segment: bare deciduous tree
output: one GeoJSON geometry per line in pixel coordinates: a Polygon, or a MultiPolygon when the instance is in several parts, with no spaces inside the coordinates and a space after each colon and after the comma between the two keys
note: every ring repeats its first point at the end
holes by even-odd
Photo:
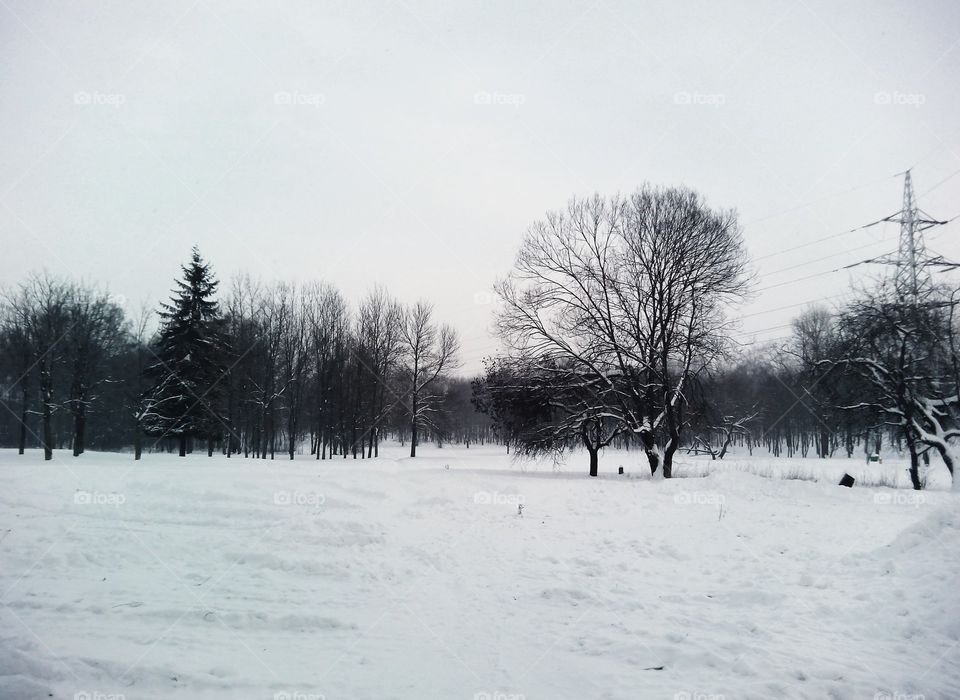
{"type": "Polygon", "coordinates": [[[367,429],[362,439],[366,438],[366,457],[372,457],[379,449],[380,428],[389,408],[388,401],[392,404],[400,396],[390,384],[390,378],[401,353],[401,325],[403,321],[403,309],[382,287],[376,287],[361,303],[357,320],[356,351],[364,381],[362,389],[365,394],[366,411],[365,421],[367,429]]]}
{"type": "Polygon", "coordinates": [[[905,299],[892,283],[887,282],[874,291],[862,294],[842,315],[838,327],[842,330],[835,358],[818,363],[827,370],[838,368],[855,373],[862,381],[864,398],[841,407],[847,410],[866,410],[880,417],[887,425],[895,427],[905,441],[910,461],[909,472],[913,488],[919,490],[925,485],[920,472],[920,459],[928,449],[936,449],[952,476],[954,472],[954,462],[949,443],[960,437],[957,412],[960,407],[960,385],[957,380],[958,353],[955,342],[954,313],[957,302],[955,296],[933,286],[924,286],[916,298],[905,299]]]}
{"type": "Polygon", "coordinates": [[[456,368],[459,340],[456,331],[447,324],[439,325],[433,320],[433,306],[421,300],[405,312],[400,329],[400,335],[405,365],[406,390],[409,397],[411,442],[410,456],[415,458],[419,429],[434,409],[434,402],[439,397],[429,392],[431,387],[442,373],[456,368]]]}
{"type": "Polygon", "coordinates": [[[69,396],[66,402],[73,419],[73,455],[78,456],[84,452],[88,408],[94,400],[93,393],[105,378],[102,371],[105,363],[123,351],[127,335],[127,329],[122,308],[115,303],[107,292],[78,284],[70,286],[70,297],[67,307],[67,327],[65,338],[70,358],[71,379],[69,396]]]}
{"type": "Polygon", "coordinates": [[[673,456],[680,443],[682,421],[680,412],[687,383],[715,361],[723,351],[724,309],[746,293],[748,280],[746,257],[735,212],[711,210],[698,194],[686,189],[663,189],[646,186],[629,197],[573,199],[562,212],[553,212],[530,228],[511,274],[496,287],[504,303],[498,321],[501,336],[515,353],[567,361],[607,383],[607,410],[615,413],[623,428],[640,439],[653,474],[662,464],[664,476],[671,477],[673,456]],[[656,436],[663,436],[662,453],[656,436]]]}
{"type": "Polygon", "coordinates": [[[43,446],[45,460],[53,459],[52,417],[59,407],[55,396],[54,377],[55,369],[61,364],[67,349],[63,340],[69,328],[69,304],[71,293],[68,283],[44,273],[30,276],[9,300],[16,322],[22,330],[32,352],[32,361],[38,372],[42,422],[41,442],[43,446]]]}

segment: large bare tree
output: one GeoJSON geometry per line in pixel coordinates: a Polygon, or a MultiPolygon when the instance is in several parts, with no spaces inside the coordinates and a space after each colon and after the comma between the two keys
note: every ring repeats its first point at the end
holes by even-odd
{"type": "Polygon", "coordinates": [[[724,349],[723,338],[728,322],[723,311],[746,293],[749,279],[746,256],[735,212],[712,210],[696,192],[686,189],[644,187],[628,197],[572,199],[563,211],[548,213],[545,219],[534,224],[527,233],[511,274],[496,287],[503,303],[497,320],[501,336],[513,353],[565,362],[579,368],[588,382],[599,376],[607,385],[602,394],[607,412],[614,412],[626,431],[640,439],[653,474],[662,465],[664,477],[672,476],[672,458],[679,445],[683,421],[681,412],[686,384],[718,358],[724,349]]]}

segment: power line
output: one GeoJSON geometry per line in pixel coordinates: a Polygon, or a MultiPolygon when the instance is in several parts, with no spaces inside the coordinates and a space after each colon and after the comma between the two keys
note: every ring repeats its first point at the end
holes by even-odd
{"type": "MultiPolygon", "coordinates": [[[[950,267],[956,267],[951,263],[946,262],[942,256],[931,258],[926,252],[921,231],[934,226],[945,225],[959,218],[960,214],[944,221],[932,219],[919,208],[912,184],[911,174],[908,169],[904,174],[904,184],[903,205],[900,211],[851,230],[821,239],[828,240],[838,235],[868,228],[883,222],[895,222],[900,224],[900,238],[898,250],[837,268],[766,286],[758,291],[763,291],[820,277],[864,264],[879,263],[896,265],[897,287],[904,289],[916,298],[919,281],[918,277],[920,269],[938,265],[950,267]]],[[[770,313],[811,303],[819,300],[787,305],[774,309],[745,314],[742,318],[770,313]]],[[[771,274],[801,267],[834,257],[838,254],[833,254],[819,259],[781,269],[771,274]]],[[[789,327],[793,324],[786,324],[753,331],[751,335],[789,327]]],[[[960,169],[942,180],[926,192],[932,191],[960,172],[960,169]]],[[[794,247],[792,251],[813,243],[794,247]]]]}
{"type": "Polygon", "coordinates": [[[805,208],[815,203],[854,192],[886,180],[898,175],[884,176],[842,191],[832,193],[801,203],[780,211],[749,221],[744,224],[746,226],[781,216],[781,215],[805,208]]]}
{"type": "Polygon", "coordinates": [[[795,269],[850,253],[870,247],[884,241],[871,241],[870,243],[843,251],[836,252],[826,256],[790,266],[766,273],[762,276],[768,276],[795,269]]]}
{"type": "Polygon", "coordinates": [[[899,213],[898,212],[858,227],[828,235],[822,238],[782,250],[771,253],[754,259],[755,262],[779,255],[780,255],[807,247],[845,235],[869,228],[881,223],[888,221],[899,213]]]}
{"type": "Polygon", "coordinates": [[[748,318],[797,307],[810,305],[818,302],[835,300],[842,298],[843,295],[832,295],[817,298],[806,301],[782,306],[774,308],[740,315],[739,318],[748,318]]]}
{"type": "MultiPolygon", "coordinates": [[[[890,221],[901,214],[900,210],[892,214],[864,225],[825,236],[815,240],[753,258],[754,263],[759,261],[798,250],[872,227],[878,224],[890,221]]],[[[887,176],[833,195],[826,195],[823,199],[858,190],[891,177],[898,177],[905,173],[898,173],[892,176],[887,176]]],[[[918,199],[932,192],[960,173],[960,168],[938,182],[933,186],[926,190],[922,194],[917,196],[918,199]]],[[[752,222],[753,223],[780,215],[775,214],[752,222]]],[[[942,223],[949,223],[960,216],[960,214],[942,223]]],[[[792,210],[786,210],[782,214],[792,210]]]]}
{"type": "Polygon", "coordinates": [[[937,189],[943,184],[958,174],[960,174],[960,169],[958,169],[937,183],[932,187],[926,190],[920,195],[917,197],[922,197],[937,189]]]}
{"type": "Polygon", "coordinates": [[[836,269],[829,270],[782,282],[767,286],[757,290],[757,293],[763,292],[772,289],[823,276],[829,274],[835,273],[846,268],[834,268],[836,269]]]}

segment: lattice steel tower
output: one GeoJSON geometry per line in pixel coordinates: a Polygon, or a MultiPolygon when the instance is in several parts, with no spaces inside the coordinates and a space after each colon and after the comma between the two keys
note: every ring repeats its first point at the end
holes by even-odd
{"type": "Polygon", "coordinates": [[[912,181],[911,170],[906,170],[905,174],[902,209],[884,220],[900,224],[899,248],[896,258],[878,259],[877,262],[885,262],[895,266],[895,288],[899,297],[913,303],[917,303],[921,292],[931,281],[929,268],[934,267],[953,267],[940,256],[929,256],[924,243],[923,231],[934,226],[948,223],[943,221],[936,220],[918,207],[912,181]]]}

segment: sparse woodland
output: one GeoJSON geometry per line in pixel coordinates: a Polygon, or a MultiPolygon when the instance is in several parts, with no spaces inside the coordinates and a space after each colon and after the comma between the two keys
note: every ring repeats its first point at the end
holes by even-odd
{"type": "Polygon", "coordinates": [[[195,251],[169,302],[160,307],[160,328],[153,338],[146,338],[144,317],[130,320],[106,290],[40,273],[5,294],[3,306],[3,396],[2,436],[5,447],[56,449],[133,449],[138,459],[144,450],[206,451],[253,458],[292,458],[301,451],[320,459],[375,456],[385,434],[414,446],[417,440],[471,442],[492,439],[489,418],[473,410],[469,380],[456,377],[458,343],[456,331],[438,321],[428,301],[407,309],[378,287],[352,308],[337,290],[321,283],[300,287],[284,283],[266,285],[244,275],[221,289],[210,265],[195,251]]]}
{"type": "Polygon", "coordinates": [[[952,445],[960,438],[960,361],[956,347],[958,289],[925,274],[910,289],[886,279],[850,292],[850,301],[835,309],[812,306],[798,315],[787,343],[743,347],[732,340],[738,304],[751,294],[751,267],[735,211],[713,209],[693,190],[645,186],[628,196],[578,198],[529,227],[513,267],[495,287],[499,297],[495,320],[504,350],[486,361],[481,376],[462,377],[455,319],[438,319],[428,299],[406,306],[377,286],[360,300],[349,300],[328,283],[266,283],[244,274],[223,284],[196,249],[176,280],[171,298],[158,309],[132,312],[98,285],[37,273],[4,290],[0,312],[1,443],[10,448],[71,449],[131,450],[137,459],[146,451],[196,452],[259,459],[376,457],[383,439],[399,440],[415,458],[417,443],[497,443],[519,455],[559,454],[573,448],[586,450],[590,475],[596,475],[604,446],[634,448],[652,473],[670,477],[677,454],[699,453],[721,461],[732,448],[784,456],[869,456],[892,447],[909,456],[913,488],[924,487],[924,469],[934,455],[953,473],[952,445]]]}

